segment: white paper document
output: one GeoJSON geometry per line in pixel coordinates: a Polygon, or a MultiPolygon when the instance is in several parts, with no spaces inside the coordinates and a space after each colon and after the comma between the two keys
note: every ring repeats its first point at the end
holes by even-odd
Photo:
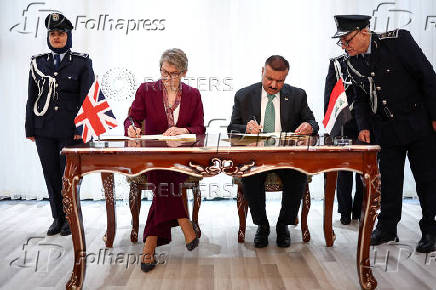
{"type": "Polygon", "coordinates": [[[133,138],[131,138],[126,136],[118,135],[103,135],[105,136],[100,136],[100,140],[129,140],[133,138]]]}
{"type": "Polygon", "coordinates": [[[174,140],[191,141],[191,140],[195,141],[196,139],[196,135],[194,134],[182,134],[174,136],[165,136],[161,134],[157,134],[159,135],[141,135],[140,139],[147,140],[174,140]]]}
{"type": "Polygon", "coordinates": [[[270,133],[261,133],[257,134],[239,133],[232,133],[233,135],[237,135],[247,137],[251,137],[268,138],[272,138],[270,137],[278,138],[288,136],[292,136],[301,135],[296,133],[290,132],[272,132],[270,133]]]}
{"type": "Polygon", "coordinates": [[[110,135],[100,136],[101,141],[102,140],[133,140],[137,139],[148,140],[170,140],[191,141],[195,141],[196,139],[196,135],[194,134],[182,134],[174,136],[165,136],[161,134],[156,134],[158,135],[143,135],[142,134],[140,138],[132,138],[125,136],[117,135],[110,135]]]}

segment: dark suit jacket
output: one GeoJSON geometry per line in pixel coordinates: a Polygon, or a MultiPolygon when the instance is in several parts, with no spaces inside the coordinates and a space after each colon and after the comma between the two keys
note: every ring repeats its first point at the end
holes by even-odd
{"type": "MultiPolygon", "coordinates": [[[[163,134],[168,128],[168,123],[163,101],[163,85],[161,80],[153,82],[142,83],[138,89],[130,110],[129,115],[135,122],[135,126],[140,127],[140,123],[145,120],[145,134],[163,134]]],[[[201,100],[201,96],[199,90],[182,83],[182,94],[178,120],[175,126],[181,128],[187,128],[191,134],[205,134],[203,105],[201,100]]],[[[127,130],[131,123],[128,117],[124,122],[125,130],[127,136],[127,130]]]]}
{"type": "MultiPolygon", "coordinates": [[[[46,113],[42,116],[36,116],[33,111],[34,105],[38,97],[39,89],[30,71],[29,74],[28,97],[26,108],[26,121],[25,125],[26,133],[26,137],[42,136],[56,138],[70,137],[72,138],[76,131],[74,120],[94,80],[94,73],[92,67],[92,62],[88,55],[69,51],[65,55],[60,64],[58,70],[55,70],[52,52],[33,56],[31,60],[36,59],[37,67],[44,75],[54,77],[56,80],[55,96],[51,98],[49,107],[46,113]]],[[[49,91],[48,80],[35,74],[36,79],[39,83],[42,93],[41,97],[38,102],[38,111],[42,111],[49,91]]]]}
{"type": "MultiPolygon", "coordinates": [[[[303,122],[308,122],[313,128],[313,133],[316,134],[319,128],[312,111],[310,109],[307,104],[307,96],[304,90],[285,84],[280,92],[280,115],[282,131],[285,132],[292,132],[303,122]]],[[[227,128],[228,133],[233,132],[246,133],[246,124],[255,117],[259,123],[261,119],[261,98],[262,84],[259,82],[245,88],[240,89],[235,95],[231,122],[227,128]]]]}

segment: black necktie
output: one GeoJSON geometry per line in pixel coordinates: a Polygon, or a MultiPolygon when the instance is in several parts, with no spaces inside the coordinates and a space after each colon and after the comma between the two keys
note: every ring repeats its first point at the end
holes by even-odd
{"type": "Polygon", "coordinates": [[[58,70],[60,63],[60,55],[58,54],[54,54],[55,66],[55,70],[58,70]]]}
{"type": "Polygon", "coordinates": [[[362,55],[363,59],[363,63],[367,66],[369,67],[370,65],[370,54],[364,54],[362,55]]]}

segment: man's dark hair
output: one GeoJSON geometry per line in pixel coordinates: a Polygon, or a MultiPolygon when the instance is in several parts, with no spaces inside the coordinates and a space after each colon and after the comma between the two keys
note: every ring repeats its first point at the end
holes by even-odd
{"type": "Polygon", "coordinates": [[[284,71],[289,70],[289,62],[283,57],[279,55],[272,55],[266,60],[265,65],[267,65],[271,66],[272,69],[276,71],[284,71]]]}

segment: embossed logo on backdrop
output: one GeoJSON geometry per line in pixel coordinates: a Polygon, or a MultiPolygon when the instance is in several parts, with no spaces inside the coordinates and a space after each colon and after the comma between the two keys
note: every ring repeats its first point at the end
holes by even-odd
{"type": "Polygon", "coordinates": [[[380,32],[389,31],[398,28],[403,28],[407,29],[413,22],[417,22],[417,27],[421,28],[425,31],[436,30],[436,15],[428,15],[423,19],[415,17],[413,11],[401,8],[397,3],[393,1],[387,2],[380,2],[372,11],[371,30],[380,32]]]}
{"type": "MultiPolygon", "coordinates": [[[[126,35],[131,35],[132,33],[145,32],[153,32],[164,31],[166,28],[166,18],[156,18],[158,17],[130,18],[131,17],[122,18],[114,17],[109,14],[104,14],[92,15],[81,14],[77,15],[65,15],[72,23],[74,27],[73,30],[98,31],[106,31],[122,33],[126,35]]],[[[62,13],[62,11],[48,7],[45,2],[31,2],[17,15],[18,21],[9,28],[8,31],[26,35],[31,35],[37,38],[41,28],[45,30],[44,21],[46,16],[50,13],[62,13]]],[[[43,34],[45,37],[45,32],[43,34]]]]}

